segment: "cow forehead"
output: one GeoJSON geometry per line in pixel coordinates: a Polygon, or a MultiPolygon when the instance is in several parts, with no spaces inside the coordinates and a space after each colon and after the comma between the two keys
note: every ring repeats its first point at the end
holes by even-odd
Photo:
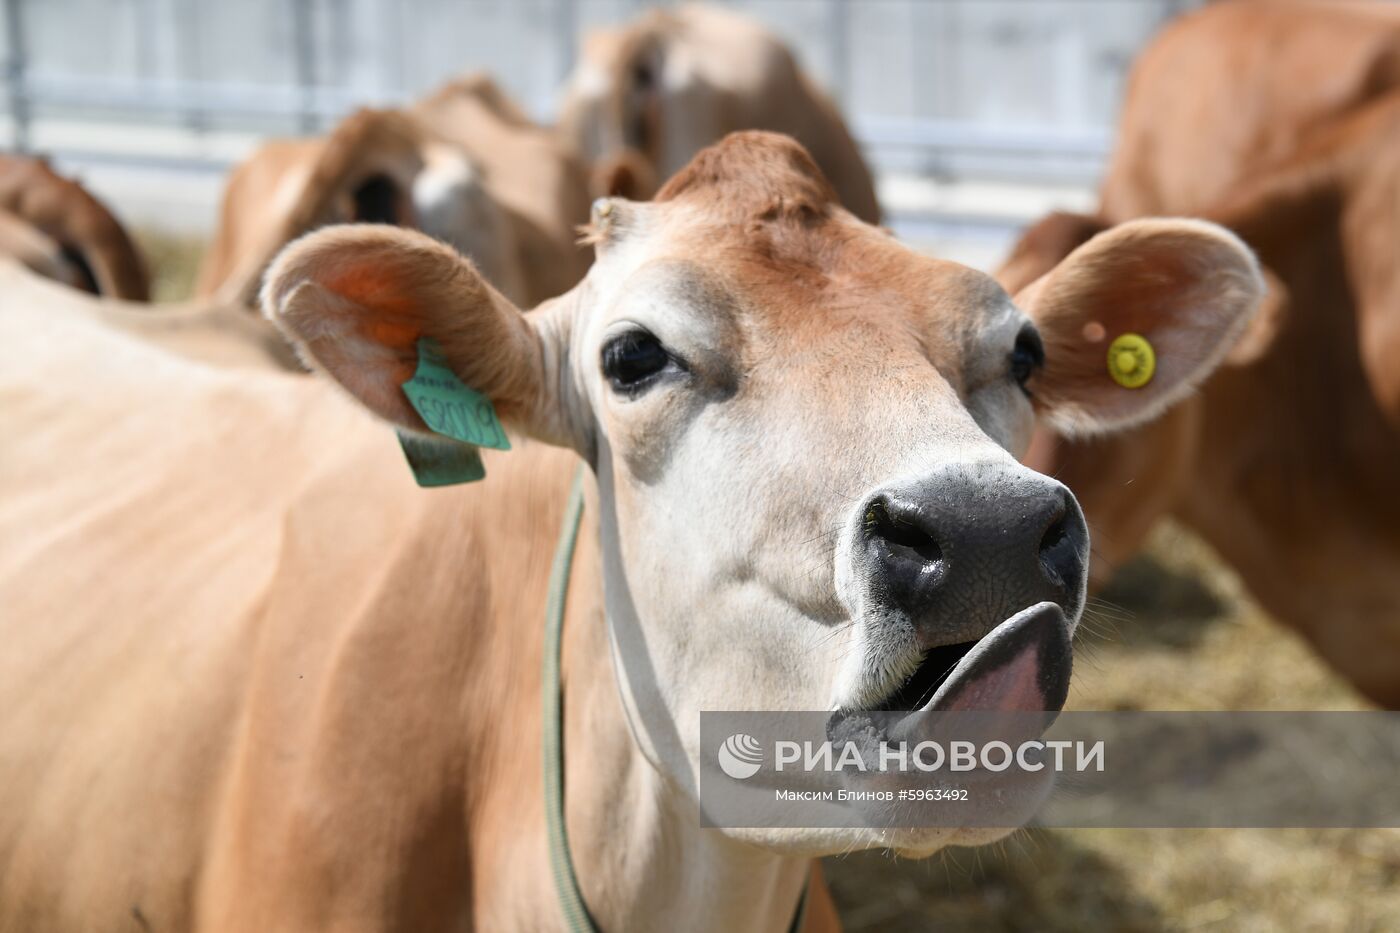
{"type": "Polygon", "coordinates": [[[805,350],[843,354],[848,362],[865,355],[878,357],[905,349],[921,354],[942,368],[960,372],[966,355],[989,329],[1017,328],[1023,317],[994,279],[969,267],[919,254],[884,232],[839,214],[808,223],[756,222],[741,225],[700,223],[692,214],[678,223],[653,225],[643,250],[635,249],[615,317],[663,317],[669,329],[700,330],[711,345],[759,342],[793,353],[805,350]]]}

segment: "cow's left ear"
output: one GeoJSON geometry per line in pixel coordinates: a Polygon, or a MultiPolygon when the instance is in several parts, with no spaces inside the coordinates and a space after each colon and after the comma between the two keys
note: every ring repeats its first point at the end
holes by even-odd
{"type": "Polygon", "coordinates": [[[1090,434],[1118,429],[1153,418],[1199,383],[1220,363],[1244,329],[1265,292],[1259,266],[1250,250],[1231,232],[1208,222],[1178,219],[1149,219],[1124,223],[1093,237],[1016,296],[1016,302],[1036,320],[1045,346],[1045,365],[1027,384],[1039,414],[1065,434],[1090,434]]]}
{"type": "Polygon", "coordinates": [[[528,435],[563,446],[575,446],[557,391],[563,381],[547,369],[565,358],[563,347],[552,345],[565,340],[567,327],[539,327],[490,285],[469,261],[446,245],[420,233],[392,226],[356,224],[323,228],[288,245],[270,267],[262,291],[263,312],[285,333],[309,367],[329,375],[372,413],[409,432],[431,433],[401,387],[417,372],[422,338],[431,338],[449,369],[467,386],[489,398],[502,421],[528,435]]]}

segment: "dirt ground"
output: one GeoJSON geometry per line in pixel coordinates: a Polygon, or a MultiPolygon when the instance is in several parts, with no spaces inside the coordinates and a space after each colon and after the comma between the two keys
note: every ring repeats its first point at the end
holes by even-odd
{"type": "MultiPolygon", "coordinates": [[[[1400,830],[1133,830],[1027,830],[994,847],[950,850],[920,862],[870,852],[826,860],[826,870],[846,927],[852,933],[898,931],[1067,933],[1187,931],[1400,931],[1400,830]]],[[[1127,566],[1088,611],[1079,637],[1070,709],[1324,710],[1365,708],[1363,702],[1294,636],[1274,623],[1246,597],[1237,579],[1203,544],[1186,532],[1168,525],[1155,533],[1145,556],[1127,566]]],[[[172,301],[189,296],[202,244],[197,240],[142,230],[137,236],[151,260],[155,300],[172,301]]]]}

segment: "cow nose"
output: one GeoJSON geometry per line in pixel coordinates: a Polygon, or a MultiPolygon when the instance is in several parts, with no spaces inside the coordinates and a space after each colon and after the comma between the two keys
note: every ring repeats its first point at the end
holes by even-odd
{"type": "Polygon", "coordinates": [[[1064,485],[1018,465],[974,464],[947,466],[920,481],[879,489],[867,503],[864,512],[864,544],[873,598],[907,618],[922,649],[979,639],[1002,621],[1026,607],[1047,600],[1060,604],[1069,616],[1080,609],[1088,554],[1088,532],[1078,504],[1064,485]]]}

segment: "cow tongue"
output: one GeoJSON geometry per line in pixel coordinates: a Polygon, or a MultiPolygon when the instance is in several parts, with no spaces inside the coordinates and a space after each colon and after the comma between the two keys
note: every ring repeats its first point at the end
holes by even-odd
{"type": "Polygon", "coordinates": [[[889,732],[892,740],[912,739],[933,725],[925,713],[981,711],[1003,713],[1059,712],[1066,700],[1072,665],[1072,650],[1069,626],[1061,608],[1055,603],[1043,602],[1015,614],[982,638],[960,661],[924,707],[905,717],[889,732]]]}

